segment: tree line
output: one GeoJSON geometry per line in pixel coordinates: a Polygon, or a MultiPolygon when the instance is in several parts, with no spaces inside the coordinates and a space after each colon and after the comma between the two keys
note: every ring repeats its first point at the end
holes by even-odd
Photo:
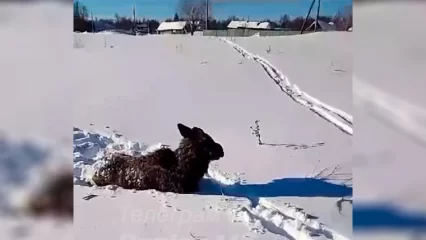
{"type": "MultiPolygon", "coordinates": [[[[231,16],[224,20],[219,20],[212,17],[212,10],[211,5],[207,6],[205,0],[180,0],[176,12],[173,17],[166,19],[165,22],[180,21],[188,21],[191,34],[195,31],[197,26],[201,24],[203,26],[207,25],[208,29],[215,30],[225,30],[231,21],[242,21],[248,19],[239,18],[235,16],[231,16]]],[[[133,29],[135,25],[143,24],[147,25],[151,34],[154,34],[160,23],[157,19],[135,19],[135,22],[132,17],[120,16],[116,13],[113,19],[104,19],[92,18],[87,7],[82,4],[78,1],[74,1],[74,31],[84,32],[101,31],[98,26],[109,26],[116,29],[129,30],[133,29]]],[[[335,16],[319,16],[319,20],[327,22],[333,22],[336,26],[337,30],[344,31],[352,26],[352,10],[351,6],[346,6],[339,11],[335,16]]],[[[261,20],[271,22],[273,28],[280,28],[293,31],[300,31],[305,20],[305,16],[300,16],[292,19],[288,14],[283,14],[279,20],[275,21],[268,19],[261,20]]],[[[316,20],[310,16],[306,21],[306,26],[310,25],[316,20]]]]}

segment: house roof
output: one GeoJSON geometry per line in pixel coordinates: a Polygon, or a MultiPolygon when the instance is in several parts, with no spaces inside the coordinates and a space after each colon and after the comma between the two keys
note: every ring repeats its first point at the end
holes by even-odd
{"type": "Polygon", "coordinates": [[[181,30],[185,28],[186,24],[187,24],[186,21],[178,21],[176,22],[162,22],[157,29],[157,31],[177,30],[181,30]]]}
{"type": "Polygon", "coordinates": [[[270,23],[268,22],[247,21],[231,21],[228,25],[228,26],[226,27],[235,29],[236,28],[243,28],[260,29],[269,29],[270,27],[270,23]]]}
{"type": "Polygon", "coordinates": [[[247,22],[245,21],[232,21],[228,24],[227,28],[238,28],[245,27],[247,22]]]}
{"type": "Polygon", "coordinates": [[[247,22],[245,27],[248,28],[257,28],[257,27],[259,23],[260,22],[250,21],[248,22],[247,22]]]}
{"type": "Polygon", "coordinates": [[[257,26],[258,29],[270,29],[271,27],[271,26],[270,22],[260,22],[257,26]]]}

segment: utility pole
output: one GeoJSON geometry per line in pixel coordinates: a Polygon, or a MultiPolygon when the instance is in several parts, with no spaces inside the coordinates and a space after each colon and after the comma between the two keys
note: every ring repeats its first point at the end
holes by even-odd
{"type": "Polygon", "coordinates": [[[319,16],[321,1],[322,0],[318,0],[318,3],[316,16],[315,23],[315,27],[314,31],[317,32],[317,26],[318,28],[319,19],[318,21],[319,16]]]}
{"type": "Polygon", "coordinates": [[[133,32],[136,36],[136,13],[135,6],[133,3],[132,7],[133,15],[133,32]]]}
{"type": "Polygon", "coordinates": [[[208,30],[209,13],[209,0],[206,0],[206,18],[205,29],[208,30]]]}
{"type": "Polygon", "coordinates": [[[302,25],[302,30],[301,28],[300,34],[304,34],[303,33],[305,29],[306,23],[309,17],[313,7],[316,0],[312,0],[312,2],[310,6],[309,10],[305,19],[302,25]]]}
{"type": "Polygon", "coordinates": [[[150,19],[148,19],[147,22],[147,31],[148,31],[147,35],[150,35],[150,26],[149,28],[150,19]]]}
{"type": "Polygon", "coordinates": [[[92,25],[91,23],[92,27],[92,33],[94,33],[94,23],[93,16],[93,12],[91,12],[91,19],[92,25]]]}

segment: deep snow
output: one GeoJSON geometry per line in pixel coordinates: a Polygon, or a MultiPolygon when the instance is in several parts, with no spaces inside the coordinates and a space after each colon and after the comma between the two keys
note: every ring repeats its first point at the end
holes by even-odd
{"type": "MultiPolygon", "coordinates": [[[[344,137],[332,126],[293,103],[289,104],[288,96],[275,95],[277,88],[259,66],[239,57],[234,50],[228,51],[221,47],[201,44],[192,52],[188,42],[163,37],[162,48],[153,43],[153,51],[147,50],[150,40],[124,46],[127,41],[121,38],[84,39],[85,50],[94,55],[80,54],[75,60],[68,51],[72,44],[72,21],[69,16],[71,7],[55,6],[48,3],[37,5],[1,6],[2,59],[2,75],[8,82],[0,88],[2,129],[5,133],[2,143],[8,150],[0,157],[3,164],[15,159],[24,160],[16,169],[19,177],[28,181],[25,170],[49,160],[68,159],[72,151],[71,128],[74,124],[87,129],[90,121],[97,121],[97,130],[108,124],[124,132],[131,139],[141,139],[149,143],[164,142],[175,144],[179,139],[172,129],[178,118],[168,122],[169,116],[149,109],[153,102],[170,109],[181,105],[172,102],[187,96],[185,88],[174,85],[172,79],[185,79],[195,69],[198,79],[190,77],[192,89],[204,89],[199,95],[207,95],[211,99],[225,99],[228,105],[223,115],[235,120],[220,121],[217,108],[209,117],[216,121],[216,126],[207,126],[211,119],[197,119],[198,115],[186,110],[186,120],[213,131],[212,135],[233,144],[225,153],[232,155],[220,163],[220,169],[229,172],[243,172],[249,181],[260,182],[294,174],[302,176],[307,172],[318,172],[322,167],[335,166],[334,162],[351,158],[350,142],[354,141],[354,171],[356,175],[357,200],[392,201],[395,205],[392,209],[413,208],[410,214],[389,211],[367,216],[375,221],[381,216],[394,217],[403,224],[401,229],[387,224],[389,235],[382,231],[374,234],[358,235],[356,239],[406,239],[411,236],[411,226],[407,225],[425,205],[423,164],[424,148],[412,141],[405,126],[398,133],[359,109],[352,111],[350,78],[352,66],[350,56],[354,52],[355,72],[361,81],[368,81],[390,96],[421,107],[424,100],[424,32],[417,23],[423,20],[424,5],[401,3],[354,6],[356,31],[351,34],[357,37],[352,47],[342,48],[352,40],[337,41],[333,34],[322,35],[329,40],[317,41],[318,34],[307,35],[302,38],[258,38],[236,39],[236,43],[254,53],[261,55],[279,69],[303,90],[324,102],[355,116],[357,129],[352,141],[344,137]],[[267,142],[288,144],[281,147],[258,146],[246,127],[261,118],[262,139],[267,142]],[[213,89],[233,91],[232,96],[222,93],[220,98],[213,98],[196,80],[213,89]],[[172,101],[157,96],[161,85],[150,77],[166,81],[173,91],[166,89],[164,96],[171,96],[172,101]],[[285,146],[303,145],[309,146],[319,142],[325,142],[322,147],[308,149],[311,153],[285,146]],[[196,68],[189,68],[181,62],[213,67],[213,71],[204,72],[196,68]],[[121,46],[122,54],[103,52],[105,44],[113,51],[121,46]],[[239,113],[251,118],[238,125],[239,113]],[[322,158],[320,166],[307,161],[318,157],[322,158]],[[186,53],[186,57],[174,58],[173,53],[186,53]],[[120,63],[118,58],[131,60],[131,64],[120,63]],[[154,56],[170,56],[152,60],[147,54],[154,56]],[[116,113],[124,114],[128,117],[120,119],[116,113]],[[272,44],[270,55],[265,51],[272,44]],[[167,130],[161,131],[165,120],[167,130]],[[282,114],[283,108],[292,115],[282,114]],[[221,58],[213,57],[215,50],[221,58]],[[135,51],[141,54],[132,58],[135,51]],[[398,19],[403,14],[405,21],[398,19]],[[44,156],[46,148],[50,154],[44,156]]],[[[204,209],[220,209],[220,197],[192,195],[175,197],[151,192],[135,193],[117,190],[113,199],[113,191],[90,189],[76,186],[76,205],[80,223],[74,227],[50,221],[11,219],[3,215],[0,221],[3,239],[14,239],[26,236],[32,239],[73,239],[76,232],[82,239],[102,237],[109,239],[111,233],[130,237],[171,236],[176,232],[189,239],[217,236],[220,229],[224,236],[243,237],[247,234],[255,237],[271,239],[278,236],[251,234],[245,224],[232,224],[226,214],[205,214],[204,209]],[[179,227],[170,227],[174,209],[182,215],[179,227]],[[90,191],[103,195],[86,202],[80,199],[90,191]],[[145,209],[151,209],[148,222],[142,222],[145,209]],[[169,221],[158,222],[164,213],[169,221]],[[120,204],[111,204],[119,196],[120,204]],[[189,210],[195,214],[188,218],[189,210]]],[[[320,198],[285,197],[285,201],[301,206],[324,223],[328,218],[332,229],[349,226],[334,209],[336,199],[320,198]]],[[[188,100],[184,101],[196,112],[205,113],[205,109],[188,100]]],[[[2,177],[15,180],[8,168],[2,168],[2,177]]],[[[0,193],[7,193],[16,186],[3,184],[0,193]]],[[[269,199],[278,205],[284,201],[280,198],[269,199]]],[[[377,221],[373,228],[384,222],[377,221]]]]}
{"type": "MultiPolygon", "coordinates": [[[[74,34],[81,46],[74,51],[77,78],[84,87],[78,88],[79,96],[76,100],[78,112],[74,117],[75,126],[79,128],[74,134],[74,148],[76,180],[75,193],[75,224],[77,238],[92,235],[107,238],[119,238],[128,235],[139,238],[158,237],[192,239],[191,234],[212,239],[242,238],[246,235],[256,239],[331,239],[352,239],[352,206],[348,201],[352,195],[351,177],[351,132],[340,130],[333,121],[338,120],[346,130],[351,129],[350,107],[339,111],[339,104],[352,101],[349,94],[338,103],[332,96],[327,101],[315,96],[315,89],[304,83],[305,79],[288,79],[302,90],[294,96],[306,104],[299,105],[283,93],[259,63],[243,57],[232,46],[218,38],[179,36],[149,36],[141,37],[95,34],[74,34]],[[176,147],[180,137],[176,127],[177,122],[202,128],[224,147],[225,157],[210,167],[208,175],[201,182],[201,193],[179,195],[147,191],[135,192],[113,187],[102,188],[82,186],[81,171],[86,178],[92,171],[92,167],[83,165],[92,165],[106,149],[124,149],[128,146],[138,146],[136,152],[144,151],[147,147],[161,143],[176,147]],[[113,128],[121,137],[119,141],[130,141],[115,148],[113,128]],[[86,152],[95,157],[95,161],[85,160],[86,152]],[[309,106],[321,112],[322,116],[309,110],[309,106]],[[89,194],[98,195],[88,200],[82,199],[89,194]],[[155,218],[146,220],[147,214],[155,214],[155,218]],[[258,136],[249,127],[256,129],[258,123],[258,136]],[[100,137],[108,142],[99,143],[100,137]],[[349,199],[338,202],[344,196],[349,199]],[[263,144],[259,146],[257,136],[263,144]]],[[[350,66],[351,56],[343,43],[350,33],[327,33],[308,36],[296,36],[288,38],[310,39],[318,43],[322,55],[340,56],[333,61],[350,66]],[[334,51],[322,48],[331,38],[336,42],[334,51]]],[[[351,73],[348,69],[337,76],[331,69],[327,74],[351,87],[351,73]]],[[[285,75],[275,69],[278,78],[285,75]]],[[[318,75],[313,68],[311,78],[318,75]]],[[[284,60],[294,56],[290,55],[283,55],[284,60]]],[[[330,62],[318,62],[326,67],[330,62]]],[[[276,65],[269,64],[269,71],[276,65]]]]}
{"type": "MultiPolygon", "coordinates": [[[[223,211],[229,216],[231,222],[241,222],[247,225],[252,232],[263,234],[269,232],[295,239],[310,239],[310,234],[314,233],[335,239],[346,239],[334,230],[320,222],[310,218],[307,212],[296,210],[299,206],[286,203],[282,206],[277,205],[264,196],[273,196],[287,192],[294,195],[308,193],[295,189],[282,190],[278,188],[294,188],[312,185],[312,187],[327,189],[334,197],[351,195],[351,189],[345,186],[328,184],[318,179],[282,179],[282,183],[256,184],[249,184],[236,174],[228,174],[221,172],[214,164],[209,170],[207,175],[201,183],[201,192],[196,193],[201,196],[222,196],[219,203],[208,203],[209,207],[219,211],[223,211]]],[[[114,152],[120,152],[136,156],[153,151],[165,146],[161,143],[149,146],[145,144],[128,140],[123,136],[115,132],[102,134],[83,130],[78,128],[74,128],[74,172],[76,185],[87,186],[94,172],[103,162],[102,157],[114,152]]],[[[153,197],[159,196],[165,199],[166,207],[175,208],[172,204],[168,204],[170,197],[177,198],[177,194],[169,193],[164,194],[154,191],[148,191],[153,197]]],[[[201,221],[211,221],[219,219],[218,213],[208,211],[207,215],[200,214],[201,221]]],[[[112,190],[113,197],[124,198],[121,193],[130,191],[121,189],[117,190],[115,186],[107,186],[106,190],[112,190]]],[[[157,210],[149,209],[142,209],[146,222],[153,219],[146,218],[151,214],[156,214],[157,210]]],[[[184,214],[168,221],[184,221],[184,214]]],[[[193,213],[191,209],[187,209],[189,218],[193,213]]],[[[345,207],[345,213],[351,213],[350,208],[345,207]]],[[[321,190],[310,189],[312,191],[320,194],[321,190]]],[[[102,188],[94,187],[97,191],[102,188]]],[[[167,216],[163,218],[167,221],[167,216]]]]}

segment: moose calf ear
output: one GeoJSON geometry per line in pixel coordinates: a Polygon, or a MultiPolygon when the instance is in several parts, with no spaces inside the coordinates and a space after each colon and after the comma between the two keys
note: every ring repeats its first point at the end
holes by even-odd
{"type": "Polygon", "coordinates": [[[192,135],[193,137],[198,139],[202,137],[205,133],[204,132],[201,128],[195,127],[193,128],[192,129],[192,135]]]}
{"type": "Polygon", "coordinates": [[[180,123],[178,123],[177,126],[180,133],[183,138],[190,138],[192,135],[192,129],[180,123]]]}

